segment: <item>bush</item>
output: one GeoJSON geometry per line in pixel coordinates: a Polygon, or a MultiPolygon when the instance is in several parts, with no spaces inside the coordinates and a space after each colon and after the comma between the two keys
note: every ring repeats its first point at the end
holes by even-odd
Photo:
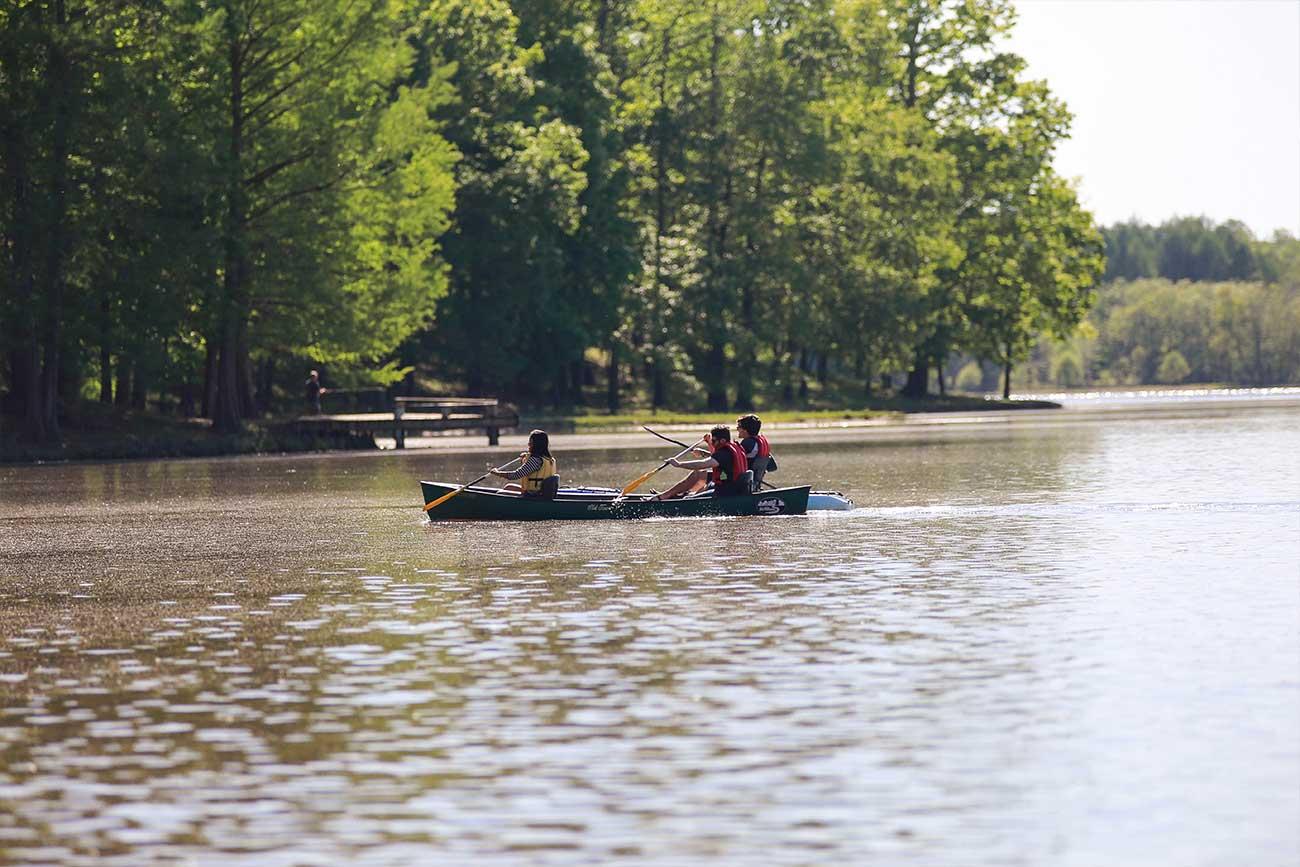
{"type": "Polygon", "coordinates": [[[1052,359],[1052,379],[1055,384],[1064,388],[1076,388],[1085,384],[1082,365],[1077,354],[1071,350],[1065,350],[1052,359]]]}
{"type": "Polygon", "coordinates": [[[1184,356],[1178,350],[1171,350],[1162,357],[1156,376],[1158,382],[1164,384],[1175,384],[1183,382],[1190,373],[1190,368],[1184,356]]]}

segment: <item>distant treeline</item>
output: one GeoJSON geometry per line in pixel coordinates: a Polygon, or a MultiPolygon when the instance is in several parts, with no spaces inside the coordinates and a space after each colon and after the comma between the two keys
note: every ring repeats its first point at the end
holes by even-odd
{"type": "MultiPolygon", "coordinates": [[[[1108,282],[1099,287],[1097,301],[1078,333],[1066,341],[1044,338],[1018,372],[1020,387],[1068,387],[1171,384],[1187,382],[1260,386],[1300,383],[1300,241],[1284,232],[1260,242],[1239,222],[1216,224],[1203,218],[1178,218],[1156,226],[1127,222],[1105,228],[1108,282]]],[[[972,390],[992,388],[997,372],[986,365],[958,362],[957,388],[972,390]]]]}
{"type": "Polygon", "coordinates": [[[891,373],[906,394],[924,395],[934,369],[962,350],[1011,371],[1045,331],[1066,337],[1086,313],[1103,266],[1101,236],[1051,162],[1071,117],[1043,83],[1026,79],[1023,60],[996,48],[1015,18],[1005,0],[563,0],[157,0],[21,0],[0,7],[0,385],[8,412],[34,440],[58,438],[60,407],[85,399],[208,415],[222,431],[295,400],[307,367],[324,367],[327,385],[432,386],[504,395],[524,403],[738,407],[796,398],[810,379],[844,378],[864,395],[891,373]]]}

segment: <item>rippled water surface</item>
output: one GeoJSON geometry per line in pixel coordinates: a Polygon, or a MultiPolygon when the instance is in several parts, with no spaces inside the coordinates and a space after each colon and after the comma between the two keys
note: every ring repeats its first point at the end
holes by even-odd
{"type": "MultiPolygon", "coordinates": [[[[1295,865],[1300,848],[1300,411],[1263,408],[1213,416],[952,431],[920,442],[802,443],[779,449],[782,478],[845,489],[861,508],[804,517],[543,524],[429,524],[422,519],[417,478],[465,479],[481,472],[485,457],[378,454],[0,469],[0,863],[72,865],[774,864],[1295,865]]],[[[615,485],[653,466],[657,451],[562,453],[568,480],[615,485]]]]}

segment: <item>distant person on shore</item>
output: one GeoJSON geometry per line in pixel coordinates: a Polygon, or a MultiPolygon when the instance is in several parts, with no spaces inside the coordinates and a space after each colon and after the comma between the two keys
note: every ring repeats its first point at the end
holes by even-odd
{"type": "Polygon", "coordinates": [[[713,485],[713,497],[730,496],[750,493],[749,475],[746,456],[738,444],[731,442],[729,429],[724,425],[717,425],[703,438],[710,451],[708,456],[700,459],[683,461],[673,458],[668,461],[669,465],[692,470],[690,474],[654,499],[668,500],[704,489],[710,481],[713,485]]]}
{"type": "Polygon", "coordinates": [[[308,411],[314,415],[322,415],[321,396],[325,393],[325,389],[321,386],[318,371],[312,369],[304,385],[304,392],[308,411]]]}
{"type": "Polygon", "coordinates": [[[770,446],[766,437],[760,434],[761,421],[755,414],[748,414],[737,419],[737,430],[741,437],[739,445],[745,453],[749,468],[753,474],[753,491],[760,489],[765,472],[776,471],[776,462],[771,456],[770,446]]]}
{"type": "Polygon", "coordinates": [[[549,437],[545,431],[538,429],[529,434],[528,449],[519,456],[523,461],[522,465],[513,471],[505,472],[498,467],[488,472],[508,482],[499,490],[512,493],[517,492],[522,496],[554,500],[559,488],[558,465],[549,450],[549,437]]]}

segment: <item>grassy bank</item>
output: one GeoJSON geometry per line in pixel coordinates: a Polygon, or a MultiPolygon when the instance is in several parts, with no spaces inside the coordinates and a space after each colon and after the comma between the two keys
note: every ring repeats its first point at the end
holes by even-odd
{"type": "MultiPolygon", "coordinates": [[[[58,445],[36,445],[23,442],[15,433],[18,427],[16,418],[0,418],[0,463],[30,463],[76,460],[104,460],[194,457],[284,452],[297,452],[375,448],[371,438],[316,438],[290,432],[285,424],[272,421],[250,423],[242,434],[226,435],[215,434],[207,421],[135,412],[125,412],[89,403],[76,407],[61,419],[63,442],[58,445]]],[[[904,413],[927,412],[980,411],[1057,407],[1046,401],[990,401],[979,398],[952,396],[913,400],[894,398],[875,400],[868,406],[846,409],[773,409],[759,413],[765,424],[830,423],[843,420],[888,420],[904,413]]],[[[641,424],[708,426],[719,422],[731,426],[739,412],[706,413],[644,410],[619,414],[576,411],[569,413],[521,411],[521,428],[540,427],[555,433],[576,433],[637,430],[641,424]]]]}
{"type": "MultiPolygon", "coordinates": [[[[757,413],[765,424],[828,423],[844,420],[888,420],[909,413],[990,411],[1013,409],[1034,409],[1059,408],[1059,404],[1041,400],[994,401],[968,396],[938,396],[922,399],[912,399],[896,397],[877,399],[862,407],[842,409],[771,409],[757,413]]],[[[639,425],[692,425],[705,426],[717,423],[732,425],[739,412],[679,412],[667,410],[654,411],[648,410],[617,414],[576,411],[572,413],[530,413],[521,410],[521,426],[538,427],[551,431],[580,433],[639,429],[639,425]]]]}

